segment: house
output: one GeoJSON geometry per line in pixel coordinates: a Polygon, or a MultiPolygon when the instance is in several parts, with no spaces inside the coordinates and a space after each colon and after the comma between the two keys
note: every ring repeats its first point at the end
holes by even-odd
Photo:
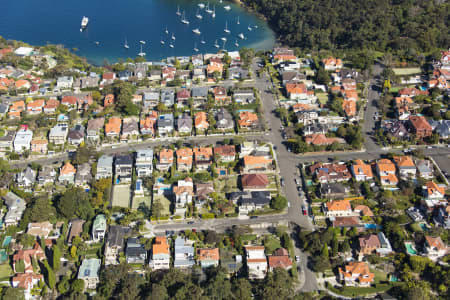
{"type": "Polygon", "coordinates": [[[272,51],[273,58],[275,61],[280,62],[285,61],[296,60],[297,57],[294,54],[294,50],[286,48],[274,48],[273,53],[272,51]]]}
{"type": "Polygon", "coordinates": [[[341,184],[337,183],[322,183],[320,184],[319,193],[321,198],[334,199],[344,199],[349,191],[349,189],[345,186],[341,184]]]}
{"type": "Polygon", "coordinates": [[[424,116],[410,116],[409,119],[409,125],[411,130],[415,135],[418,139],[422,139],[428,137],[432,135],[432,128],[431,126],[425,118],[424,116]]]}
{"type": "Polygon", "coordinates": [[[85,222],[84,220],[78,219],[74,219],[69,222],[68,235],[67,239],[67,243],[70,244],[72,243],[74,238],[76,237],[80,237],[83,231],[83,226],[85,222]]]}
{"type": "Polygon", "coordinates": [[[170,257],[171,259],[169,246],[166,237],[155,237],[152,247],[151,255],[149,265],[152,270],[154,270],[169,269],[170,267],[170,257]]]}
{"type": "Polygon", "coordinates": [[[412,109],[415,105],[414,106],[414,101],[409,97],[397,97],[395,98],[395,102],[396,116],[397,116],[399,120],[408,120],[411,115],[412,111],[412,109]]]}
{"type": "Polygon", "coordinates": [[[161,114],[158,119],[157,122],[157,126],[159,135],[164,136],[170,134],[174,131],[174,119],[173,114],[161,114]]]}
{"type": "Polygon", "coordinates": [[[352,164],[351,169],[351,171],[356,181],[366,181],[371,180],[373,179],[373,175],[371,165],[367,164],[366,164],[361,160],[356,160],[354,164],[352,164]]]}
{"type": "Polygon", "coordinates": [[[162,68],[162,79],[166,81],[173,81],[175,79],[176,69],[175,67],[167,67],[169,66],[162,68]]]}
{"type": "Polygon", "coordinates": [[[16,265],[19,261],[23,261],[24,263],[24,273],[34,273],[32,262],[33,259],[37,261],[41,261],[46,258],[43,250],[40,245],[36,240],[32,249],[20,250],[15,253],[12,258],[12,263],[14,272],[18,272],[16,265]]]}
{"type": "Polygon", "coordinates": [[[195,161],[195,166],[197,170],[208,170],[210,167],[212,163],[213,159],[213,148],[211,147],[200,147],[198,148],[194,148],[193,150],[195,161]]]}
{"type": "Polygon", "coordinates": [[[50,143],[52,143],[56,145],[63,145],[66,141],[68,133],[68,125],[64,123],[59,123],[50,129],[49,135],[49,139],[50,143]]]}
{"type": "Polygon", "coordinates": [[[432,181],[428,181],[422,188],[422,192],[423,196],[422,202],[426,208],[430,209],[430,210],[441,205],[447,206],[447,202],[445,199],[445,192],[446,186],[444,185],[439,185],[432,181]]]}
{"type": "Polygon", "coordinates": [[[350,172],[345,164],[337,163],[317,163],[309,167],[311,173],[317,178],[319,182],[323,183],[330,182],[337,182],[348,181],[352,177],[350,172]]]}
{"type": "Polygon", "coordinates": [[[255,113],[248,111],[244,111],[239,113],[239,118],[238,123],[241,128],[253,128],[257,126],[259,122],[258,121],[258,115],[255,113]]]}
{"type": "Polygon", "coordinates": [[[184,239],[178,236],[175,240],[174,253],[175,251],[174,258],[174,267],[177,268],[188,268],[192,267],[195,263],[194,254],[194,248],[193,246],[194,242],[187,239],[184,239]]]}
{"type": "Polygon", "coordinates": [[[232,116],[226,109],[222,107],[217,111],[216,116],[216,128],[219,130],[225,131],[226,130],[230,130],[234,129],[234,121],[232,116]]]}
{"type": "Polygon", "coordinates": [[[117,77],[118,75],[119,80],[126,81],[128,81],[131,76],[133,75],[131,71],[129,70],[124,70],[119,72],[118,71],[117,77]]]}
{"type": "Polygon", "coordinates": [[[57,78],[57,83],[56,85],[57,89],[71,89],[74,81],[72,76],[62,76],[57,78]]]}
{"type": "Polygon", "coordinates": [[[245,79],[249,78],[249,71],[240,67],[236,67],[238,66],[234,67],[230,67],[228,70],[228,75],[229,73],[228,79],[231,80],[235,79],[239,80],[241,79],[245,79]]]}
{"type": "Polygon", "coordinates": [[[189,90],[185,89],[179,89],[176,94],[178,108],[179,107],[187,106],[189,103],[189,99],[191,94],[189,90]]]}
{"type": "Polygon", "coordinates": [[[450,136],[450,120],[440,120],[438,121],[437,121],[434,127],[434,131],[438,134],[441,139],[448,139],[450,136]]]}
{"type": "Polygon", "coordinates": [[[337,217],[348,216],[352,216],[353,214],[351,206],[350,201],[346,200],[333,200],[335,201],[330,201],[323,204],[323,209],[327,217],[337,217]]]}
{"type": "Polygon", "coordinates": [[[33,186],[36,181],[36,171],[34,171],[30,166],[26,166],[28,167],[23,171],[19,173],[16,174],[16,181],[18,186],[28,188],[33,186]]]}
{"type": "Polygon", "coordinates": [[[106,107],[114,105],[115,101],[115,97],[114,94],[107,94],[104,99],[103,104],[104,107],[106,108],[106,107]]]}
{"type": "Polygon", "coordinates": [[[175,196],[175,210],[177,215],[182,215],[183,217],[186,209],[185,208],[188,203],[192,203],[193,195],[194,197],[193,187],[193,183],[192,178],[188,177],[183,180],[178,180],[177,185],[173,187],[173,193],[175,196]]]}
{"type": "Polygon", "coordinates": [[[379,239],[377,235],[375,234],[370,234],[359,238],[359,254],[360,260],[361,260],[363,256],[370,255],[376,251],[377,249],[381,248],[381,244],[379,239]]]}
{"type": "Polygon", "coordinates": [[[299,74],[298,71],[286,70],[281,73],[281,77],[283,86],[284,86],[288,83],[299,83],[304,80],[306,80],[306,76],[303,74],[299,74]]]}
{"type": "Polygon", "coordinates": [[[271,200],[270,192],[268,191],[251,191],[250,193],[246,193],[241,195],[240,197],[239,206],[239,213],[243,215],[247,215],[248,213],[258,209],[261,209],[269,205],[269,204],[271,200]]]}
{"type": "Polygon", "coordinates": [[[434,169],[432,162],[428,160],[421,160],[417,159],[415,162],[415,163],[419,176],[426,179],[433,179],[434,169]]]}
{"type": "Polygon", "coordinates": [[[300,100],[305,99],[308,97],[307,92],[307,88],[305,84],[303,83],[287,83],[285,87],[288,98],[292,100],[300,100]]]}
{"type": "Polygon", "coordinates": [[[232,276],[237,276],[241,269],[243,264],[242,257],[242,255],[236,255],[232,252],[222,248],[220,250],[220,261],[221,267],[223,267],[230,278],[232,276]]]}
{"type": "Polygon", "coordinates": [[[193,87],[191,91],[191,96],[193,100],[194,107],[198,108],[202,106],[206,103],[208,94],[208,87],[193,87]]]}
{"type": "Polygon", "coordinates": [[[177,163],[177,170],[180,171],[185,171],[189,172],[192,168],[193,160],[193,152],[191,148],[181,148],[176,151],[177,163]]]}
{"type": "Polygon", "coordinates": [[[5,131],[4,135],[1,137],[0,138],[0,151],[4,152],[5,151],[9,151],[13,149],[13,143],[15,139],[15,132],[13,131],[5,131]]]}
{"type": "Polygon", "coordinates": [[[332,224],[332,227],[337,228],[359,228],[364,226],[363,223],[362,225],[358,216],[344,216],[342,217],[330,217],[330,220],[332,224]]]}
{"type": "Polygon", "coordinates": [[[156,165],[156,169],[164,172],[169,170],[173,164],[174,157],[173,154],[174,154],[173,150],[169,149],[164,149],[160,151],[158,155],[158,161],[156,165]]]}
{"type": "Polygon", "coordinates": [[[435,225],[443,227],[445,229],[450,229],[450,206],[446,206],[445,208],[443,207],[439,207],[435,216],[433,219],[435,225]]]}
{"type": "Polygon", "coordinates": [[[396,185],[398,184],[398,180],[395,174],[396,172],[396,168],[395,166],[390,160],[386,159],[380,159],[376,164],[376,170],[380,178],[381,184],[381,185],[385,186],[386,185],[396,185]]]}
{"type": "Polygon", "coordinates": [[[203,131],[208,129],[209,125],[209,124],[206,112],[200,111],[195,114],[195,126],[196,130],[198,130],[203,131]]]}
{"type": "Polygon", "coordinates": [[[45,105],[45,100],[43,99],[37,99],[27,103],[27,113],[31,115],[34,115],[42,113],[44,105],[45,105]]]}
{"type": "Polygon", "coordinates": [[[43,166],[43,168],[39,171],[37,179],[39,185],[44,185],[50,183],[52,184],[56,181],[56,177],[57,173],[52,166],[43,166]]]}
{"type": "Polygon", "coordinates": [[[215,73],[218,73],[220,78],[221,76],[222,78],[223,68],[223,63],[221,59],[216,57],[212,57],[214,58],[211,58],[207,67],[207,73],[209,77],[213,77],[215,73]]]}
{"type": "Polygon", "coordinates": [[[344,111],[348,119],[352,119],[356,114],[357,110],[356,101],[352,100],[344,99],[342,104],[342,108],[344,111]]]}
{"type": "Polygon", "coordinates": [[[155,134],[155,128],[157,116],[156,114],[156,119],[154,119],[150,116],[146,116],[145,118],[141,118],[139,126],[140,127],[140,131],[142,135],[149,135],[154,136],[155,134]]]}
{"type": "Polygon", "coordinates": [[[449,250],[449,247],[447,247],[439,236],[437,237],[425,236],[424,250],[424,254],[433,261],[437,261],[440,258],[448,254],[449,250]]]}
{"type": "Polygon", "coordinates": [[[127,243],[125,253],[127,263],[132,264],[144,264],[147,258],[147,250],[146,250],[144,245],[140,243],[138,238],[129,238],[127,239],[127,243]]]}
{"type": "Polygon", "coordinates": [[[161,80],[161,70],[150,70],[148,79],[151,81],[157,81],[161,80]]]}
{"type": "Polygon", "coordinates": [[[265,250],[264,246],[245,246],[246,260],[248,271],[249,279],[262,279],[265,277],[267,270],[267,259],[265,254],[265,250]]]}
{"type": "Polygon", "coordinates": [[[223,105],[227,105],[230,103],[230,99],[227,95],[227,91],[224,87],[220,86],[217,86],[212,89],[212,94],[213,94],[216,105],[223,106],[223,105]]]}
{"type": "Polygon", "coordinates": [[[243,158],[243,171],[244,173],[265,172],[269,170],[272,163],[272,159],[267,159],[263,157],[255,156],[248,155],[243,158]]]}
{"type": "Polygon", "coordinates": [[[102,155],[98,160],[97,164],[96,179],[97,180],[105,178],[111,178],[113,174],[113,157],[108,155],[102,155]]]}
{"type": "Polygon", "coordinates": [[[8,209],[8,210],[3,219],[3,222],[6,228],[7,227],[13,225],[18,225],[18,223],[21,219],[24,212],[26,208],[26,204],[25,200],[13,193],[8,191],[3,197],[3,199],[8,209]]]}
{"type": "Polygon", "coordinates": [[[224,162],[227,163],[235,161],[236,157],[236,153],[235,146],[233,145],[220,145],[222,146],[218,146],[214,147],[214,155],[217,156],[217,157],[220,162],[224,162]]]}
{"type": "Polygon", "coordinates": [[[196,68],[195,67],[192,71],[192,80],[195,81],[204,81],[206,78],[205,73],[205,69],[200,67],[196,68]]]}
{"type": "Polygon", "coordinates": [[[89,185],[92,181],[91,164],[87,163],[83,163],[83,164],[78,165],[77,172],[75,176],[75,186],[82,187],[86,190],[84,191],[89,191],[89,185]]]}
{"type": "Polygon", "coordinates": [[[102,80],[100,84],[104,86],[113,84],[115,79],[116,79],[116,74],[113,72],[104,72],[102,76],[102,80]]]}
{"type": "Polygon", "coordinates": [[[385,256],[388,255],[393,252],[392,246],[391,245],[389,241],[386,237],[383,232],[379,232],[377,235],[378,238],[381,246],[378,248],[376,250],[377,255],[381,256],[385,256]]]}
{"type": "Polygon", "coordinates": [[[77,146],[84,142],[85,133],[85,129],[83,125],[78,124],[68,132],[67,138],[69,143],[73,145],[77,145],[77,146]]]}
{"type": "Polygon", "coordinates": [[[18,101],[16,101],[12,103],[9,109],[9,111],[8,116],[13,119],[20,119],[21,114],[25,109],[25,102],[22,100],[18,101]]]}
{"type": "Polygon", "coordinates": [[[100,133],[102,128],[103,128],[105,119],[102,117],[100,118],[92,119],[88,121],[87,130],[87,136],[86,136],[88,141],[92,141],[95,142],[99,141],[100,137],[100,133]]]}
{"type": "Polygon", "coordinates": [[[148,68],[146,64],[142,63],[137,63],[134,70],[134,76],[137,77],[138,80],[141,80],[147,77],[147,72],[148,68]]]}
{"type": "Polygon", "coordinates": [[[197,183],[195,186],[196,191],[195,192],[195,196],[196,196],[195,200],[195,204],[198,208],[199,207],[203,206],[206,202],[206,201],[211,199],[210,194],[215,192],[213,183],[211,182],[207,182],[209,183],[197,183]]]}
{"type": "Polygon", "coordinates": [[[288,270],[292,268],[292,261],[289,257],[289,255],[288,251],[284,248],[278,248],[273,254],[268,256],[268,261],[269,271],[273,272],[275,268],[281,268],[285,270],[288,270]]]}
{"type": "Polygon", "coordinates": [[[159,102],[160,96],[160,95],[159,91],[150,91],[148,92],[144,92],[143,95],[143,103],[145,108],[153,108],[157,106],[159,102]]]}
{"type": "Polygon", "coordinates": [[[180,134],[185,134],[190,135],[192,131],[192,120],[191,116],[187,113],[184,113],[178,117],[177,122],[177,129],[180,134]]]}
{"type": "Polygon", "coordinates": [[[370,208],[368,206],[364,205],[356,205],[353,210],[355,214],[357,214],[361,216],[374,217],[374,215],[370,208]]]}
{"type": "Polygon", "coordinates": [[[16,273],[12,279],[11,282],[13,288],[17,288],[25,290],[24,291],[24,295],[25,299],[33,299],[33,295],[31,293],[32,289],[39,284],[40,281],[44,281],[44,278],[42,274],[26,273],[16,273]]]}
{"type": "Polygon", "coordinates": [[[136,155],[136,160],[135,164],[136,170],[136,175],[139,177],[147,177],[152,175],[153,171],[153,150],[151,149],[143,149],[141,150],[137,150],[136,155]]]}
{"type": "Polygon", "coordinates": [[[167,107],[172,107],[174,104],[175,95],[173,90],[163,90],[161,93],[161,103],[165,105],[167,107]]]}
{"type": "Polygon", "coordinates": [[[43,221],[45,222],[35,223],[29,223],[27,227],[27,234],[34,236],[34,237],[47,238],[53,230],[53,225],[48,221],[43,221]]]}
{"type": "Polygon", "coordinates": [[[77,170],[76,169],[71,163],[67,161],[61,168],[60,171],[59,177],[58,179],[60,183],[68,184],[72,184],[74,183],[75,175],[77,170]]]}
{"type": "Polygon", "coordinates": [[[105,245],[105,249],[104,253],[105,259],[105,265],[114,265],[118,264],[119,254],[123,251],[124,245],[124,237],[130,230],[129,228],[117,225],[111,225],[109,229],[105,245]]]}
{"type": "Polygon", "coordinates": [[[331,56],[322,60],[322,66],[323,66],[325,70],[329,70],[334,71],[337,69],[341,69],[343,65],[342,60],[337,58],[331,57],[331,56]]]}
{"type": "Polygon", "coordinates": [[[133,158],[131,154],[127,154],[123,155],[116,155],[115,162],[115,176],[118,180],[118,182],[123,183],[127,183],[131,182],[132,174],[133,158]]]}
{"type": "Polygon", "coordinates": [[[77,279],[80,279],[84,281],[84,285],[85,289],[90,289],[95,290],[99,282],[99,273],[101,265],[101,260],[96,258],[92,258],[90,259],[85,259],[83,260],[78,273],[77,279]]]}
{"type": "Polygon", "coordinates": [[[416,167],[413,161],[410,156],[394,156],[393,159],[397,167],[399,174],[401,178],[415,178],[416,172],[416,167]]]}
{"type": "Polygon", "coordinates": [[[197,249],[197,262],[200,264],[201,268],[207,268],[212,266],[217,267],[219,264],[220,255],[219,252],[219,248],[201,248],[197,249]]]}
{"type": "Polygon", "coordinates": [[[48,142],[46,138],[36,138],[31,141],[31,152],[36,153],[42,154],[46,154],[48,150],[48,142]]]}
{"type": "Polygon", "coordinates": [[[202,66],[203,64],[203,55],[201,54],[195,54],[197,55],[192,55],[191,60],[192,64],[195,66],[202,66]]]}
{"type": "Polygon", "coordinates": [[[21,153],[25,150],[29,150],[33,136],[33,131],[29,130],[27,125],[22,125],[20,130],[17,132],[13,143],[14,147],[14,151],[17,153],[21,153]]]}
{"type": "Polygon", "coordinates": [[[330,138],[326,137],[326,135],[322,133],[312,133],[314,134],[309,134],[305,135],[305,141],[307,144],[311,144],[317,146],[330,145],[334,143],[338,143],[342,144],[346,141],[340,138],[330,138]]]}
{"type": "Polygon", "coordinates": [[[401,140],[405,139],[409,137],[409,133],[406,128],[405,126],[405,122],[400,120],[382,120],[380,126],[380,127],[384,132],[385,133],[394,138],[401,140]]]}
{"type": "Polygon", "coordinates": [[[89,93],[87,94],[85,94],[77,95],[77,108],[79,112],[83,112],[88,110],[89,108],[93,103],[93,99],[91,94],[89,93]]]}
{"type": "Polygon", "coordinates": [[[78,78],[74,80],[73,87],[74,89],[78,89],[93,88],[97,87],[98,85],[99,78],[96,76],[86,76],[84,77],[78,78]]]}
{"type": "Polygon", "coordinates": [[[128,117],[123,119],[122,128],[122,132],[121,139],[122,141],[126,141],[132,137],[136,137],[139,135],[139,131],[138,120],[136,117],[128,117]]]}
{"type": "Polygon", "coordinates": [[[374,280],[375,274],[370,272],[368,264],[365,262],[358,262],[352,261],[346,265],[344,270],[339,267],[339,275],[340,279],[346,286],[350,286],[369,287],[374,280]]]}
{"type": "Polygon", "coordinates": [[[56,110],[60,104],[60,103],[57,99],[53,98],[52,98],[48,100],[47,101],[45,105],[44,104],[43,110],[45,114],[53,114],[57,111],[56,110]]]}
{"type": "Polygon", "coordinates": [[[113,117],[108,120],[108,121],[105,125],[105,135],[110,138],[118,137],[121,131],[122,121],[120,118],[113,117]]]}
{"type": "Polygon", "coordinates": [[[69,110],[77,108],[77,97],[75,96],[63,96],[61,102],[61,104],[67,106],[67,107],[69,110]]]}
{"type": "Polygon", "coordinates": [[[269,184],[269,180],[266,174],[244,174],[240,176],[240,177],[242,189],[245,191],[258,190],[266,190],[269,184]]]}

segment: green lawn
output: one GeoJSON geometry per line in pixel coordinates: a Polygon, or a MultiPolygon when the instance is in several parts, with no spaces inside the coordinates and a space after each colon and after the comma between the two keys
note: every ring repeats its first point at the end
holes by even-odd
{"type": "Polygon", "coordinates": [[[0,281],[5,281],[9,280],[10,276],[14,275],[13,274],[13,271],[9,264],[7,263],[0,265],[0,281]]]}
{"type": "Polygon", "coordinates": [[[393,70],[395,74],[395,75],[399,76],[403,75],[407,75],[420,74],[421,72],[420,68],[394,68],[393,70]]]}
{"type": "Polygon", "coordinates": [[[169,215],[170,215],[170,208],[171,202],[169,199],[162,195],[154,195],[153,197],[153,201],[157,201],[159,200],[163,207],[163,209],[161,213],[162,216],[169,215]]]}
{"type": "Polygon", "coordinates": [[[272,254],[276,249],[281,248],[281,246],[280,242],[276,237],[272,236],[268,236],[264,239],[264,243],[265,249],[267,254],[272,254]]]}
{"type": "Polygon", "coordinates": [[[144,205],[150,209],[151,207],[151,197],[149,196],[140,196],[138,197],[134,196],[132,202],[132,209],[138,209],[142,202],[144,205]]]}
{"type": "Polygon", "coordinates": [[[112,206],[123,207],[129,207],[130,205],[130,199],[131,193],[130,186],[128,185],[115,185],[113,189],[113,195],[112,206]]]}
{"type": "Polygon", "coordinates": [[[326,93],[317,93],[316,95],[320,104],[326,104],[328,101],[328,94],[326,93]]]}

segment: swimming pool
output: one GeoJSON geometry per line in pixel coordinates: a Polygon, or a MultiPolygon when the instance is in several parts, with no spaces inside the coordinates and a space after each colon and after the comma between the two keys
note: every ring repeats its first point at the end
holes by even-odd
{"type": "Polygon", "coordinates": [[[413,243],[407,242],[405,242],[405,246],[408,254],[411,255],[417,255],[417,252],[412,244],[413,243]]]}

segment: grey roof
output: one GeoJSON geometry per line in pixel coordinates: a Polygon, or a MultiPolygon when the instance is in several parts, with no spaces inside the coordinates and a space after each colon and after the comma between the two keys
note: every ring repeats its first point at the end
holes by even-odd
{"type": "Polygon", "coordinates": [[[162,114],[164,115],[160,115],[157,121],[157,126],[160,127],[164,127],[169,126],[173,127],[174,122],[173,115],[171,114],[162,114]]]}
{"type": "Polygon", "coordinates": [[[140,149],[142,150],[137,150],[136,155],[136,159],[142,158],[146,158],[149,157],[153,158],[153,149],[140,149]]]}
{"type": "Polygon", "coordinates": [[[0,113],[3,114],[7,112],[9,107],[8,106],[8,105],[1,103],[0,106],[0,113]]]}
{"type": "Polygon", "coordinates": [[[5,203],[8,207],[8,208],[15,207],[23,207],[24,210],[26,205],[25,200],[21,198],[12,192],[8,192],[5,196],[3,196],[5,203]]]}
{"type": "Polygon", "coordinates": [[[270,196],[270,192],[268,191],[254,191],[250,193],[250,197],[241,197],[241,204],[243,205],[248,204],[261,205],[261,206],[269,204],[271,199],[270,196]]]}
{"type": "Polygon", "coordinates": [[[113,162],[113,156],[106,155],[102,155],[99,159],[97,165],[97,167],[106,168],[112,168],[113,162]]]}
{"type": "Polygon", "coordinates": [[[187,127],[191,129],[192,129],[192,118],[187,114],[183,114],[178,118],[177,123],[177,128],[179,129],[183,127],[187,127]]]}
{"type": "Polygon", "coordinates": [[[155,92],[144,92],[143,95],[143,100],[145,101],[154,100],[158,101],[159,100],[159,96],[160,96],[159,92],[153,91],[155,92]]]}
{"type": "Polygon", "coordinates": [[[124,242],[124,238],[127,233],[130,232],[130,228],[117,225],[109,226],[109,230],[107,238],[107,242],[108,246],[115,246],[122,247],[123,249],[124,242]]]}
{"type": "Polygon", "coordinates": [[[36,172],[28,166],[23,174],[23,178],[24,176],[29,182],[34,183],[36,179],[36,172]]]}
{"type": "Polygon", "coordinates": [[[13,141],[15,136],[15,132],[13,131],[8,131],[10,132],[6,132],[4,136],[0,137],[0,141],[5,142],[11,142],[13,141]]]}
{"type": "Polygon", "coordinates": [[[128,70],[125,70],[118,73],[118,75],[119,79],[121,77],[128,77],[132,76],[132,72],[128,70]]]}
{"type": "Polygon", "coordinates": [[[193,87],[191,91],[192,98],[193,97],[207,97],[208,91],[208,87],[193,87]]]}
{"type": "Polygon", "coordinates": [[[174,104],[175,95],[173,90],[163,90],[161,93],[161,102],[165,104],[166,105],[170,106],[174,104]]]}
{"type": "Polygon", "coordinates": [[[436,126],[435,130],[440,136],[445,137],[450,135],[450,120],[440,120],[436,126]]]}
{"type": "Polygon", "coordinates": [[[320,187],[320,193],[323,195],[332,194],[336,194],[345,193],[346,191],[345,186],[341,185],[343,184],[333,183],[322,183],[320,187]]]}
{"type": "Polygon", "coordinates": [[[87,131],[99,131],[104,125],[104,118],[102,117],[100,118],[92,119],[88,121],[87,131]]]}
{"type": "Polygon", "coordinates": [[[125,119],[122,126],[122,133],[130,133],[134,131],[138,131],[139,129],[138,123],[136,119],[131,118],[125,121],[125,119]]]}
{"type": "Polygon", "coordinates": [[[115,164],[118,165],[132,165],[133,161],[131,154],[127,155],[117,155],[115,160],[115,164]]]}
{"type": "Polygon", "coordinates": [[[68,136],[69,139],[75,139],[73,140],[83,139],[85,135],[84,131],[84,127],[81,125],[77,125],[69,131],[68,136]]]}
{"type": "Polygon", "coordinates": [[[143,254],[147,254],[147,250],[145,248],[143,244],[141,244],[137,238],[128,238],[127,243],[126,252],[126,256],[129,257],[135,256],[139,256],[143,254]]]}

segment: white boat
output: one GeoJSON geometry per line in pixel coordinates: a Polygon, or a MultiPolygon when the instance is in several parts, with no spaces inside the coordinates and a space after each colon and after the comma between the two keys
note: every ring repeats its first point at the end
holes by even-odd
{"type": "Polygon", "coordinates": [[[215,18],[216,17],[215,8],[215,4],[213,8],[212,18],[215,18]]]}
{"type": "Polygon", "coordinates": [[[140,53],[137,54],[142,57],[146,55],[145,51],[144,53],[142,49],[142,43],[141,45],[141,49],[140,53]]]}
{"type": "Polygon", "coordinates": [[[239,38],[243,40],[245,37],[243,33],[240,33],[238,36],[239,38]]]}
{"type": "Polygon", "coordinates": [[[214,12],[210,9],[209,4],[209,0],[206,6],[205,12],[209,13],[207,14],[211,14],[214,12]]]}
{"type": "Polygon", "coordinates": [[[237,47],[239,47],[239,45],[237,41],[237,39],[234,45],[237,47]]]}
{"type": "Polygon", "coordinates": [[[215,48],[219,48],[219,46],[217,42],[217,41],[216,39],[214,46],[215,48]]]}
{"type": "Polygon", "coordinates": [[[224,6],[224,8],[226,11],[230,11],[231,9],[232,8],[228,5],[226,6],[224,6]]]}
{"type": "Polygon", "coordinates": [[[95,41],[95,44],[98,45],[101,43],[99,41],[95,41]]]}
{"type": "Polygon", "coordinates": [[[166,32],[164,33],[169,34],[169,32],[166,26],[165,31],[166,32]]]}
{"type": "Polygon", "coordinates": [[[181,16],[180,8],[178,4],[177,9],[176,15],[181,16]]]}
{"type": "Polygon", "coordinates": [[[237,18],[237,24],[239,25],[240,24],[239,15],[237,18]]]}
{"type": "Polygon", "coordinates": [[[160,43],[163,45],[165,44],[165,41],[161,39],[160,43]]]}
{"type": "Polygon", "coordinates": [[[127,38],[125,38],[125,41],[124,48],[129,49],[129,46],[127,42],[127,38]]]}
{"type": "Polygon", "coordinates": [[[172,43],[168,46],[171,48],[174,48],[174,45],[172,43]]]}
{"type": "Polygon", "coordinates": [[[222,37],[221,40],[223,41],[227,41],[227,38],[226,37],[222,37]]]}
{"type": "Polygon", "coordinates": [[[225,33],[229,34],[230,32],[230,31],[227,27],[227,22],[226,20],[226,25],[224,31],[225,33]]]}
{"type": "Polygon", "coordinates": [[[176,39],[174,35],[173,36],[173,32],[171,38],[173,40],[175,40],[176,39]]]}
{"type": "Polygon", "coordinates": [[[202,38],[200,42],[201,44],[205,44],[206,43],[204,39],[202,38]]]}
{"type": "Polygon", "coordinates": [[[183,13],[181,21],[182,23],[188,25],[189,23],[189,22],[185,17],[185,11],[183,11],[183,13]]]}
{"type": "Polygon", "coordinates": [[[202,9],[205,7],[205,4],[203,3],[199,3],[198,6],[201,10],[202,9]]]}
{"type": "Polygon", "coordinates": [[[248,27],[248,31],[252,31],[252,29],[250,25],[248,27]]]}
{"type": "Polygon", "coordinates": [[[200,28],[196,28],[192,30],[192,32],[198,35],[202,34],[201,33],[199,29],[200,28]]]}
{"type": "Polygon", "coordinates": [[[143,40],[140,40],[139,42],[144,45],[147,43],[143,40]]]}
{"type": "Polygon", "coordinates": [[[200,51],[199,50],[196,45],[195,43],[193,51],[194,50],[196,52],[200,51]]]}
{"type": "Polygon", "coordinates": [[[85,16],[84,15],[81,21],[81,25],[80,32],[81,32],[87,27],[89,22],[89,18],[85,16]]]}
{"type": "Polygon", "coordinates": [[[197,11],[197,12],[195,16],[196,16],[196,18],[201,20],[202,19],[202,15],[200,14],[198,10],[197,11]]]}
{"type": "Polygon", "coordinates": [[[254,25],[254,28],[257,29],[259,27],[256,25],[254,25]]]}

